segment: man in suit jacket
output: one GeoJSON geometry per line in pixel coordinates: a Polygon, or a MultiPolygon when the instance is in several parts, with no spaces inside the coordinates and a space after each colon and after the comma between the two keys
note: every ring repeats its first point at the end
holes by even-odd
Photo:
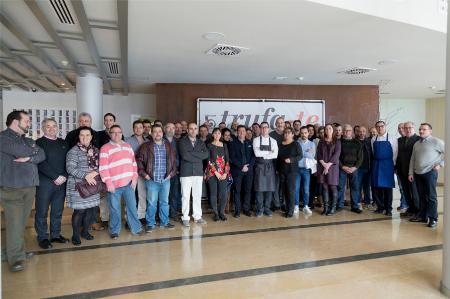
{"type": "Polygon", "coordinates": [[[408,179],[409,165],[414,145],[420,138],[415,132],[415,126],[413,122],[406,122],[403,127],[404,129],[404,136],[398,139],[398,153],[396,165],[396,169],[398,177],[399,178],[408,207],[407,211],[400,215],[407,216],[414,216],[418,213],[419,209],[419,199],[417,190],[415,182],[410,182],[408,179]]]}
{"type": "Polygon", "coordinates": [[[189,227],[190,197],[191,191],[192,189],[193,211],[193,217],[195,222],[199,224],[206,224],[206,221],[202,217],[201,201],[203,176],[203,161],[209,157],[209,153],[204,142],[198,138],[197,139],[198,129],[197,124],[191,122],[188,126],[188,135],[180,139],[179,143],[180,165],[180,178],[182,197],[182,222],[185,227],[189,227]]]}

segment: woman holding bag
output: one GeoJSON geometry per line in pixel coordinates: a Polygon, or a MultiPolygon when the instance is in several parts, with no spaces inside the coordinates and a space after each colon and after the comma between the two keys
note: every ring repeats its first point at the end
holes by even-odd
{"type": "Polygon", "coordinates": [[[92,143],[94,132],[90,127],[81,127],[79,130],[78,142],[68,153],[66,159],[66,167],[68,175],[66,194],[67,206],[73,209],[72,220],[72,226],[73,230],[72,243],[77,246],[81,244],[80,236],[87,240],[92,240],[95,238],[87,231],[94,218],[95,208],[100,204],[100,192],[86,197],[86,195],[81,196],[78,185],[85,184],[93,186],[101,183],[98,171],[99,159],[99,151],[92,143]],[[83,226],[83,232],[79,232],[83,226]]]}

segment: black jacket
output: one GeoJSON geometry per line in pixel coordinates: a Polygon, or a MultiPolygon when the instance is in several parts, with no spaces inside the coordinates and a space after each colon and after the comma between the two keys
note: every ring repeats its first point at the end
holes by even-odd
{"type": "MultiPolygon", "coordinates": [[[[79,136],[79,128],[76,129],[71,131],[66,135],[66,136],[65,140],[68,144],[70,150],[73,146],[77,145],[79,136]]],[[[96,147],[99,148],[101,147],[99,145],[98,132],[94,130],[94,135],[91,143],[96,147]]]]}
{"type": "Polygon", "coordinates": [[[362,147],[363,159],[363,161],[360,167],[358,168],[362,169],[369,170],[371,169],[371,162],[373,157],[373,153],[371,143],[371,138],[365,138],[364,140],[360,140],[358,139],[361,143],[362,147]]]}
{"type": "Polygon", "coordinates": [[[52,140],[45,137],[40,137],[42,138],[37,139],[36,144],[40,146],[44,151],[46,155],[46,159],[38,164],[39,178],[41,183],[46,182],[52,182],[60,176],[68,177],[66,170],[66,156],[69,149],[67,142],[60,138],[55,139],[57,140],[52,140]]]}
{"type": "Polygon", "coordinates": [[[234,138],[230,144],[228,149],[229,150],[231,173],[233,177],[237,177],[242,171],[242,169],[245,164],[249,164],[249,169],[248,173],[252,173],[254,167],[255,159],[252,142],[247,140],[242,143],[237,139],[239,138],[234,138]]]}
{"type": "Polygon", "coordinates": [[[417,134],[415,134],[409,138],[406,137],[402,137],[398,138],[398,153],[396,163],[396,169],[398,174],[402,176],[408,176],[409,169],[409,165],[412,154],[414,144],[421,139],[420,138],[417,134]]]}
{"type": "Polygon", "coordinates": [[[209,152],[204,142],[197,138],[193,147],[188,135],[180,139],[178,146],[180,157],[180,177],[203,176],[203,160],[208,159],[209,157],[209,152]]]}

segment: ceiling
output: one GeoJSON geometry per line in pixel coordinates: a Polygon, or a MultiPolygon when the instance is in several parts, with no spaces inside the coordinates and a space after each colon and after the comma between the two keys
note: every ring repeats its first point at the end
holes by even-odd
{"type": "Polygon", "coordinates": [[[151,93],[155,83],[312,84],[350,84],[379,85],[382,98],[425,98],[437,96],[445,87],[445,56],[446,36],[444,32],[393,20],[309,1],[278,0],[266,1],[244,0],[240,1],[224,0],[197,1],[109,0],[3,0],[0,5],[0,87],[7,88],[38,89],[64,92],[73,90],[77,75],[94,72],[104,79],[104,93],[151,93]],[[224,57],[205,53],[218,43],[248,47],[238,57],[224,57]],[[63,24],[55,11],[53,4],[70,12],[74,24],[63,24]],[[349,75],[338,72],[350,67],[368,67],[376,70],[361,75],[349,75]],[[208,32],[221,32],[224,36],[216,40],[207,40],[201,36],[208,32]],[[276,81],[275,77],[286,77],[276,81]]]}

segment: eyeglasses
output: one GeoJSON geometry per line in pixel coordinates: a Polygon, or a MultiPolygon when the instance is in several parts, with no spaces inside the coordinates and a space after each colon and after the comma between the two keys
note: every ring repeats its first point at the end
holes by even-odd
{"type": "Polygon", "coordinates": [[[110,132],[110,134],[122,134],[122,132],[110,132]]]}

